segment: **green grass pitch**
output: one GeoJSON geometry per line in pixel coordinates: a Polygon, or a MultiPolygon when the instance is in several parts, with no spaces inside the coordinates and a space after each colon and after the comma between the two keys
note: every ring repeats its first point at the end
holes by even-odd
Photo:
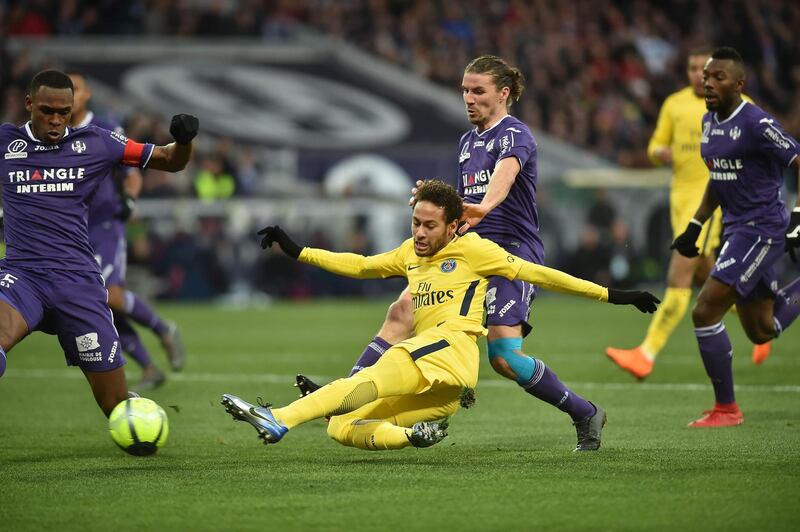
{"type": "MultiPolygon", "coordinates": [[[[261,310],[235,310],[201,306],[162,307],[163,314],[180,322],[189,353],[186,370],[149,396],[167,409],[171,426],[169,441],[155,457],[130,457],[115,447],[79,369],[65,367],[56,338],[36,333],[11,352],[8,373],[0,381],[0,529],[7,530],[412,530],[796,530],[800,508],[800,325],[774,344],[773,355],[759,368],[750,363],[750,347],[733,315],[726,320],[733,340],[739,402],[747,418],[743,427],[694,431],[685,427],[714,401],[686,318],[662,354],[650,379],[640,384],[615,367],[602,353],[605,345],[632,346],[640,340],[649,318],[635,311],[572,298],[550,296],[537,301],[532,318],[535,328],[524,349],[542,359],[579,393],[606,407],[609,418],[600,452],[574,454],[575,432],[566,416],[495,375],[483,359],[476,406],[453,417],[449,438],[431,449],[373,452],[342,447],[327,438],[322,420],[295,429],[278,445],[265,447],[249,425],[233,422],[219,404],[220,393],[229,392],[282,404],[296,398],[292,375],[299,371],[326,378],[344,374],[381,323],[388,301],[334,301],[276,305],[261,310]]],[[[157,362],[167,366],[154,338],[143,332],[157,362]]],[[[140,374],[130,363],[129,378],[134,383],[140,374]]]]}

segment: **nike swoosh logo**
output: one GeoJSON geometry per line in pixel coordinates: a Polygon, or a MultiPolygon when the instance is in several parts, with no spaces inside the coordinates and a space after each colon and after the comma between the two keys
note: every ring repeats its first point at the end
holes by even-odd
{"type": "Polygon", "coordinates": [[[407,268],[409,271],[412,270],[416,269],[422,266],[420,265],[409,265],[407,268]]]}

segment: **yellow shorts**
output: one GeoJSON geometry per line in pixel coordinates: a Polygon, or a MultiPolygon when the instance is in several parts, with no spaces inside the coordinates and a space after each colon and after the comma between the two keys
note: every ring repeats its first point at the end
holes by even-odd
{"type": "MultiPolygon", "coordinates": [[[[703,197],[704,190],[677,190],[673,189],[670,193],[670,210],[673,239],[685,231],[687,226],[697,210],[703,197]]],[[[700,251],[701,255],[713,255],[714,251],[719,247],[722,230],[722,218],[721,211],[718,207],[714,212],[711,217],[704,225],[696,244],[700,251]]]]}
{"type": "Polygon", "coordinates": [[[479,350],[477,344],[477,337],[460,331],[453,331],[443,327],[436,327],[425,331],[414,337],[394,345],[391,349],[399,349],[407,352],[413,360],[430,387],[437,387],[441,385],[449,386],[474,388],[477,384],[479,368],[479,350]]]}

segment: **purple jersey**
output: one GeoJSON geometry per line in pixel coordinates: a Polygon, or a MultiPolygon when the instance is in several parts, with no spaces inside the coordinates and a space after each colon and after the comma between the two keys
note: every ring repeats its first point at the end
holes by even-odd
{"type": "MultiPolygon", "coordinates": [[[[99,184],[96,192],[90,201],[88,221],[90,232],[92,228],[100,224],[115,220],[122,210],[115,179],[105,179],[99,184]]],[[[77,125],[75,129],[92,125],[124,135],[124,131],[120,125],[98,117],[89,111],[82,123],[77,125]]],[[[129,170],[126,166],[111,173],[114,177],[117,173],[124,176],[129,170]]]]}
{"type": "Polygon", "coordinates": [[[474,229],[479,235],[495,242],[508,251],[522,258],[541,264],[544,258],[544,249],[539,233],[539,224],[536,206],[537,165],[535,139],[527,126],[515,117],[507,115],[492,127],[480,133],[473,129],[462,136],[460,143],[458,192],[464,198],[466,203],[480,203],[488,186],[490,177],[498,161],[508,157],[516,157],[519,162],[521,169],[507,197],[482,220],[474,229]]]}
{"type": "Polygon", "coordinates": [[[757,224],[775,235],[784,233],[788,223],[788,214],[780,195],[784,171],[800,153],[797,141],[787,134],[776,120],[754,104],[744,102],[726,119],[719,123],[715,112],[705,113],[702,122],[701,154],[710,171],[710,181],[712,189],[721,206],[726,231],[732,227],[757,224]]]}
{"type": "Polygon", "coordinates": [[[11,124],[0,125],[0,151],[5,154],[0,164],[7,250],[6,263],[10,266],[44,269],[99,271],[89,240],[87,225],[88,203],[100,183],[110,177],[113,168],[120,163],[130,166],[145,166],[152,155],[154,145],[136,143],[119,134],[91,125],[81,129],[67,129],[63,138],[56,144],[44,144],[35,138],[29,123],[19,128],[11,124]]]}

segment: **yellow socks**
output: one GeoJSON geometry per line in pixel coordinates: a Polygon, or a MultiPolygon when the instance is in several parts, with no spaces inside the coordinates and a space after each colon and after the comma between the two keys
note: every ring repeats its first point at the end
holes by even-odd
{"type": "Polygon", "coordinates": [[[352,377],[337,380],[302,398],[283,408],[272,409],[273,414],[277,421],[290,429],[302,423],[328,415],[334,415],[349,412],[377,399],[377,391],[373,382],[357,374],[352,377]]]}
{"type": "Polygon", "coordinates": [[[387,450],[400,449],[411,445],[407,435],[411,429],[397,426],[383,420],[354,420],[349,416],[332,417],[328,427],[328,433],[331,438],[344,445],[366,450],[387,450]]]}
{"type": "Polygon", "coordinates": [[[678,288],[668,287],[666,291],[662,302],[652,319],[647,331],[646,337],[642,343],[642,347],[646,354],[653,357],[657,356],[664,346],[672,333],[686,313],[691,297],[692,290],[688,288],[678,288]]]}

